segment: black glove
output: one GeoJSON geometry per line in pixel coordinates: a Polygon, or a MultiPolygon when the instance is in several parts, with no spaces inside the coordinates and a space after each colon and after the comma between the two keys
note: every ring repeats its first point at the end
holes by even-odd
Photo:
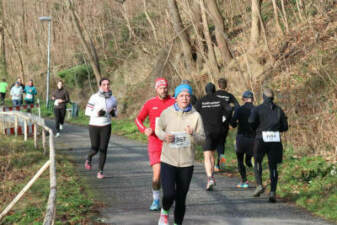
{"type": "Polygon", "coordinates": [[[113,110],[110,112],[111,117],[116,117],[115,109],[111,109],[113,110]]]}
{"type": "Polygon", "coordinates": [[[98,116],[101,117],[105,116],[106,114],[106,110],[105,112],[102,108],[98,113],[98,116]]]}

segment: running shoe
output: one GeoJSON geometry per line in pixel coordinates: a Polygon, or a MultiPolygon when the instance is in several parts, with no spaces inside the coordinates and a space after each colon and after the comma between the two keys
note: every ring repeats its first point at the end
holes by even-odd
{"type": "Polygon", "coordinates": [[[213,191],[213,187],[215,186],[215,182],[214,178],[210,178],[212,177],[208,178],[208,181],[206,186],[206,190],[209,191],[213,191]]]}
{"type": "Polygon", "coordinates": [[[59,137],[60,135],[60,133],[58,131],[55,136],[55,137],[59,137]]]}
{"type": "Polygon", "coordinates": [[[92,168],[91,164],[87,159],[85,162],[85,169],[87,170],[91,170],[92,168]]]}
{"type": "Polygon", "coordinates": [[[274,203],[276,202],[276,193],[274,192],[270,192],[269,197],[269,202],[274,203]]]}
{"type": "Polygon", "coordinates": [[[169,225],[168,220],[169,216],[168,212],[162,209],[158,223],[158,225],[169,225]]]}
{"type": "Polygon", "coordinates": [[[235,186],[238,188],[248,188],[249,187],[248,182],[248,181],[244,182],[241,182],[235,186]]]}
{"type": "Polygon", "coordinates": [[[221,154],[220,157],[219,162],[219,166],[222,171],[225,167],[226,159],[224,154],[221,154]]]}
{"type": "Polygon", "coordinates": [[[63,130],[63,125],[61,124],[60,126],[60,130],[63,130]]]}
{"type": "Polygon", "coordinates": [[[219,166],[215,165],[214,168],[214,172],[220,172],[220,170],[219,166]]]}
{"type": "Polygon", "coordinates": [[[253,194],[254,197],[259,197],[261,193],[262,194],[264,191],[264,189],[262,185],[258,185],[255,190],[253,194]]]}
{"type": "Polygon", "coordinates": [[[158,200],[153,200],[153,201],[149,209],[151,211],[159,211],[160,209],[160,201],[158,200]]]}
{"type": "Polygon", "coordinates": [[[97,174],[97,178],[99,179],[103,179],[104,177],[104,175],[102,171],[99,171],[97,174]]]}

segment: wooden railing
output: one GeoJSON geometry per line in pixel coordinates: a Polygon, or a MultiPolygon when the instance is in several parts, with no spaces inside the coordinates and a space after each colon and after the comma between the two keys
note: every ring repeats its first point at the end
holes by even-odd
{"type": "Polygon", "coordinates": [[[55,221],[56,211],[56,175],[55,156],[54,137],[52,129],[51,129],[44,124],[44,120],[39,119],[35,118],[29,114],[25,114],[20,112],[13,111],[11,112],[0,112],[0,125],[6,123],[6,118],[8,124],[8,118],[14,118],[14,123],[15,135],[19,134],[17,133],[18,129],[20,120],[23,121],[24,126],[23,131],[25,142],[28,138],[28,132],[27,125],[30,123],[34,125],[33,133],[34,141],[34,147],[37,148],[38,143],[38,139],[37,135],[38,131],[38,128],[41,128],[42,134],[42,144],[44,151],[45,155],[47,151],[46,145],[47,141],[46,140],[47,132],[49,135],[49,159],[39,170],[20,192],[5,209],[1,212],[0,217],[0,222],[21,198],[24,194],[35,182],[41,175],[49,166],[50,172],[50,190],[43,225],[53,225],[55,221]]]}

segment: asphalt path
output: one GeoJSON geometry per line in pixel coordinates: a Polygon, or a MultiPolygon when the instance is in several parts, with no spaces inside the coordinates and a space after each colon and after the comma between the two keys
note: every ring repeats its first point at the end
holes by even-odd
{"type": "MultiPolygon", "coordinates": [[[[100,209],[100,220],[106,224],[117,225],[156,225],[159,217],[159,212],[150,212],[148,208],[152,201],[151,182],[152,175],[147,156],[147,146],[142,143],[117,136],[112,136],[109,145],[107,159],[104,172],[105,178],[101,180],[96,179],[98,154],[93,158],[93,170],[87,172],[84,168],[84,162],[90,147],[90,141],[87,127],[77,126],[66,124],[60,136],[55,139],[57,152],[71,156],[75,163],[79,174],[89,185],[94,191],[96,200],[104,203],[104,208],[100,209]]],[[[312,215],[306,211],[281,200],[274,204],[269,202],[267,193],[258,198],[251,197],[255,187],[252,183],[250,188],[243,190],[234,187],[239,182],[239,178],[232,178],[216,174],[216,185],[213,192],[205,192],[206,178],[203,167],[200,163],[196,163],[190,188],[187,199],[187,207],[185,216],[184,225],[285,225],[325,225],[332,224],[312,215]]],[[[173,224],[173,212],[170,216],[170,224],[173,224]]],[[[53,126],[53,121],[47,121],[47,125],[53,126]]]]}

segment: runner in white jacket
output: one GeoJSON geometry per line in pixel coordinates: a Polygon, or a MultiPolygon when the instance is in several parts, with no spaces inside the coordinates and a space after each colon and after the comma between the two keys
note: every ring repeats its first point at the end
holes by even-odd
{"type": "Polygon", "coordinates": [[[91,149],[88,154],[87,159],[85,162],[85,167],[87,170],[91,170],[92,166],[91,164],[92,158],[100,150],[99,164],[98,169],[97,178],[100,179],[104,178],[103,172],[104,166],[106,159],[106,155],[109,142],[111,134],[111,117],[117,116],[117,103],[116,99],[112,94],[110,88],[110,81],[106,78],[102,78],[99,83],[100,86],[99,91],[91,96],[86,107],[85,115],[90,116],[89,127],[89,132],[91,143],[91,149]]]}

